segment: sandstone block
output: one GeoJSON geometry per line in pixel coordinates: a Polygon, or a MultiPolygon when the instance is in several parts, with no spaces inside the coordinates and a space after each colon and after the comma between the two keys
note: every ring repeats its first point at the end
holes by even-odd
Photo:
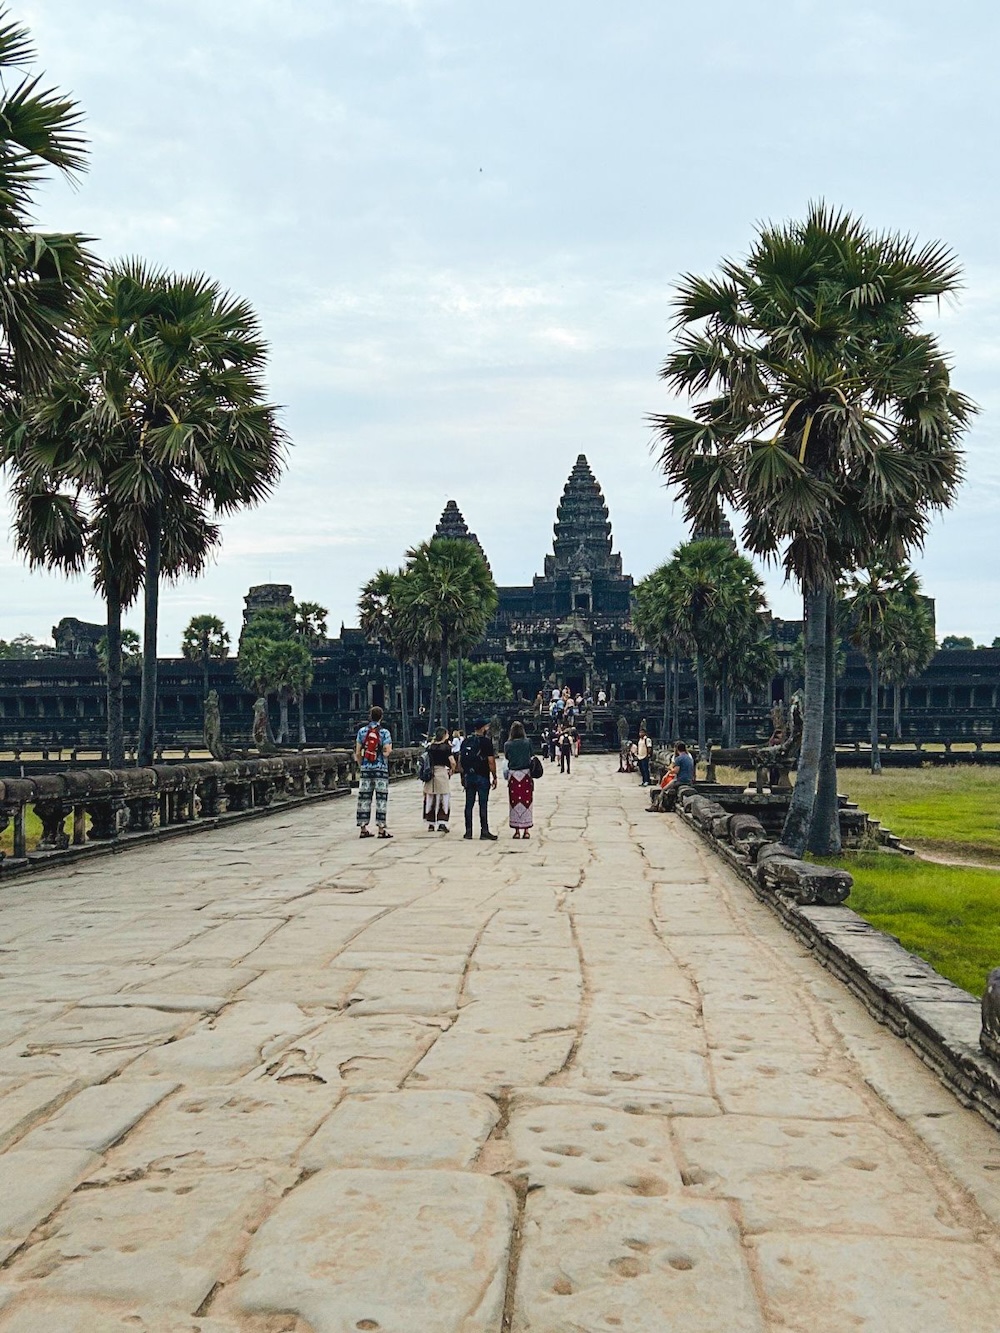
{"type": "Polygon", "coordinates": [[[244,1275],[234,1296],[237,1308],[250,1315],[294,1313],[316,1333],[356,1333],[360,1328],[399,1333],[500,1333],[507,1261],[514,1214],[512,1193],[494,1178],[459,1172],[332,1170],[315,1175],[283,1199],[252,1240],[243,1263],[244,1275]]]}

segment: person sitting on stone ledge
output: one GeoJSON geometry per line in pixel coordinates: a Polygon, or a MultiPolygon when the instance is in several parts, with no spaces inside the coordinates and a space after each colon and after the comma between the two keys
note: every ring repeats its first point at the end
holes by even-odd
{"type": "Polygon", "coordinates": [[[651,792],[649,812],[669,812],[675,808],[677,792],[681,786],[693,783],[695,779],[694,761],[685,743],[680,741],[675,743],[673,758],[658,787],[651,792]]]}

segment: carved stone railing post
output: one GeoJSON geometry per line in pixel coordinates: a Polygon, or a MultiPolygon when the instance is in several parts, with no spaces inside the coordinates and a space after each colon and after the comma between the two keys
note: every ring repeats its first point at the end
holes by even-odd
{"type": "Polygon", "coordinates": [[[980,1042],[983,1052],[1000,1063],[1000,967],[990,971],[987,981],[987,985],[982,1001],[982,1028],[980,1042]]]}

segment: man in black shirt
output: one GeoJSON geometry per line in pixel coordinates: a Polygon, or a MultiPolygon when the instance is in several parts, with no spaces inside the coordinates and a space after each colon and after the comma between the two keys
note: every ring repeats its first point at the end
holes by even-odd
{"type": "Polygon", "coordinates": [[[462,745],[459,756],[463,785],[465,789],[465,839],[473,838],[472,824],[474,808],[478,800],[482,840],[497,841],[497,836],[489,831],[487,809],[490,791],[497,786],[495,752],[487,721],[476,721],[462,745]]]}

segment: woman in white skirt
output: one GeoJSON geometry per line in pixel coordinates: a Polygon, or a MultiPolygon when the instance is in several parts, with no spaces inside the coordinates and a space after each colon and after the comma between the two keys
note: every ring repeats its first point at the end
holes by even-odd
{"type": "Polygon", "coordinates": [[[450,778],[456,767],[452,751],[448,730],[439,727],[426,751],[431,765],[431,776],[423,785],[424,807],[424,817],[429,832],[449,832],[450,804],[450,778]]]}

